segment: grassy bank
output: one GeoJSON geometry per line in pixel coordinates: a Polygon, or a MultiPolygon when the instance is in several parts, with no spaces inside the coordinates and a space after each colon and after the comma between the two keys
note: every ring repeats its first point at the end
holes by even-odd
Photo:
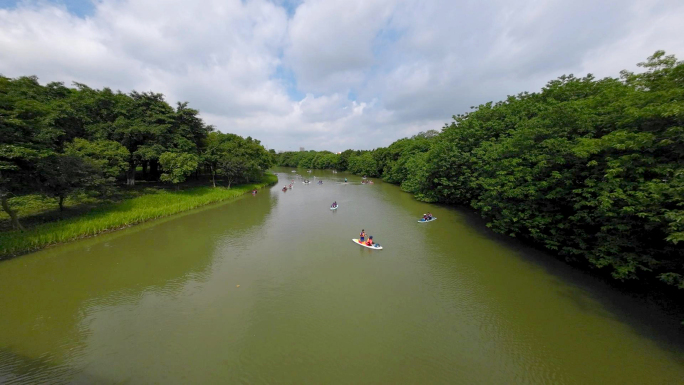
{"type": "Polygon", "coordinates": [[[83,215],[56,222],[41,224],[22,232],[18,231],[0,232],[0,260],[39,249],[48,246],[98,234],[107,231],[126,227],[150,220],[164,217],[242,195],[254,189],[258,189],[276,183],[278,178],[274,175],[267,174],[262,182],[253,184],[235,186],[230,189],[219,187],[195,187],[190,189],[178,191],[156,190],[145,195],[96,207],[83,215]]]}

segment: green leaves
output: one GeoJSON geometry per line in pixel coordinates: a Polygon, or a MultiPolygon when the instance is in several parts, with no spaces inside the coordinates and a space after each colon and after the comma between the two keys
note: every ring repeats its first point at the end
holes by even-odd
{"type": "Polygon", "coordinates": [[[199,157],[193,154],[186,153],[164,152],[159,158],[159,162],[164,170],[160,177],[161,181],[177,184],[185,181],[188,176],[198,169],[199,157]]]}
{"type": "Polygon", "coordinates": [[[65,154],[78,157],[97,169],[101,173],[103,177],[112,181],[122,175],[128,165],[127,161],[130,155],[129,151],[118,142],[106,140],[98,140],[91,142],[87,140],[79,138],[75,138],[73,142],[67,144],[65,150],[65,154]]]}
{"type": "Polygon", "coordinates": [[[60,211],[62,208],[62,203],[65,198],[76,191],[82,191],[88,189],[94,189],[102,185],[104,181],[101,173],[93,165],[88,163],[82,158],[76,156],[57,154],[42,158],[38,163],[38,171],[41,192],[45,195],[59,199],[60,211]]]}
{"type": "Polygon", "coordinates": [[[378,166],[376,161],[371,152],[364,152],[360,155],[353,155],[349,158],[348,163],[347,169],[351,172],[355,174],[364,175],[372,177],[378,177],[378,166]]]}
{"type": "MultiPolygon", "coordinates": [[[[9,197],[24,194],[40,193],[63,200],[66,196],[78,190],[100,191],[106,185],[111,189],[114,182],[125,177],[128,185],[135,184],[136,172],[141,169],[143,178],[150,180],[161,180],[175,184],[182,183],[190,173],[198,171],[200,161],[211,169],[212,177],[216,174],[218,164],[229,156],[240,164],[218,170],[231,175],[231,181],[256,181],[274,162],[273,155],[265,150],[259,141],[230,134],[216,134],[212,140],[207,140],[214,127],[205,124],[199,116],[199,111],[189,107],[187,102],[180,103],[174,108],[167,103],[162,94],[150,92],[124,94],[107,88],[98,90],[75,82],[75,88],[69,88],[60,83],[41,85],[36,77],[23,77],[12,79],[0,76],[0,197],[3,201],[3,210],[10,212],[9,197]]],[[[20,227],[15,216],[11,215],[14,227],[20,227]]]]}
{"type": "Polygon", "coordinates": [[[262,146],[259,141],[249,138],[243,138],[234,134],[225,134],[218,132],[211,132],[204,142],[204,150],[201,155],[201,162],[212,171],[212,175],[217,174],[223,176],[227,181],[229,186],[234,183],[241,181],[254,181],[259,179],[274,163],[273,155],[262,146]]]}

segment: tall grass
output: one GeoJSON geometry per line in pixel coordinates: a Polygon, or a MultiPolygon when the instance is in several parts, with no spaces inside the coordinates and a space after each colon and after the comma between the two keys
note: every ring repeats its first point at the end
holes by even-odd
{"type": "Polygon", "coordinates": [[[267,174],[261,183],[235,186],[229,189],[224,188],[200,187],[175,192],[160,190],[154,193],[115,203],[100,206],[81,216],[58,222],[42,224],[25,231],[12,231],[0,233],[0,259],[17,255],[42,248],[50,245],[90,236],[110,230],[126,227],[150,220],[164,217],[242,195],[254,189],[258,189],[276,183],[278,178],[274,175],[267,174]]]}

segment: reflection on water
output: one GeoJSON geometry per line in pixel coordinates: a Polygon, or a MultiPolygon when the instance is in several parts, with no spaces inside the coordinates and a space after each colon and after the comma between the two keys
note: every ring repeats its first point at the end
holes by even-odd
{"type": "Polygon", "coordinates": [[[466,215],[454,209],[425,205],[387,184],[361,185],[358,177],[321,171],[305,175],[313,181],[323,178],[323,185],[297,183],[286,193],[279,190],[294,175],[287,169],[273,189],[228,203],[119,232],[58,247],[0,263],[0,382],[158,383],[162,382],[371,383],[671,383],[684,377],[683,347],[677,341],[667,345],[639,331],[635,325],[651,325],[634,314],[627,317],[606,303],[615,300],[638,313],[645,306],[614,291],[605,291],[568,267],[540,261],[530,251],[482,232],[466,215]],[[380,251],[361,248],[351,242],[362,228],[386,248],[380,251]],[[426,225],[414,221],[429,209],[440,220],[426,225]],[[341,206],[336,212],[328,209],[334,200],[341,206]]]}

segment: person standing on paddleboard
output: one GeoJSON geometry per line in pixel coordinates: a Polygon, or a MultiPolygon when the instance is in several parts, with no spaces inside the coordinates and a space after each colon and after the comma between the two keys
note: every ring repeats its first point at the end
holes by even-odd
{"type": "Polygon", "coordinates": [[[365,238],[366,233],[365,235],[365,231],[363,228],[360,234],[359,241],[361,243],[363,243],[365,238]]]}

